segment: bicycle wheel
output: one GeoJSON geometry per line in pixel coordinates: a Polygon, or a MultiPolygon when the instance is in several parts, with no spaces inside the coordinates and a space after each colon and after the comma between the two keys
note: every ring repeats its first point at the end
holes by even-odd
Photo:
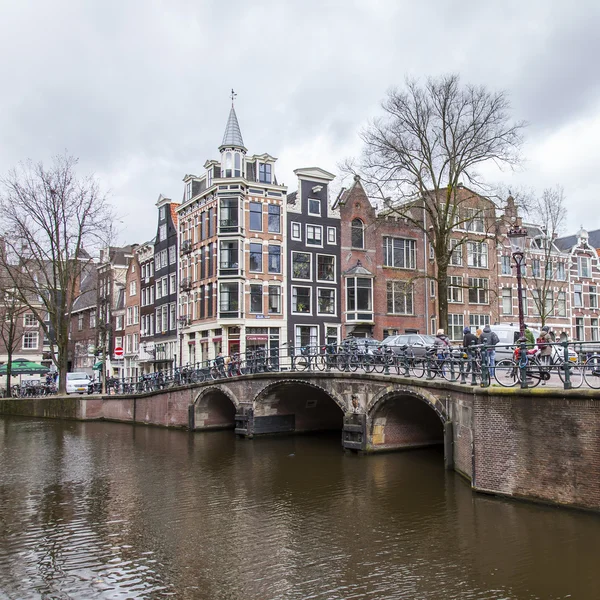
{"type": "Polygon", "coordinates": [[[526,368],[527,380],[528,387],[532,388],[537,386],[543,381],[548,381],[550,377],[548,371],[536,360],[532,361],[530,360],[526,368]]]}
{"type": "Polygon", "coordinates": [[[424,359],[420,358],[413,358],[409,360],[409,368],[410,374],[414,377],[418,378],[422,378],[425,374],[426,370],[426,363],[424,359]]]}
{"type": "Polygon", "coordinates": [[[298,357],[297,357],[294,364],[295,370],[300,371],[304,371],[309,367],[310,361],[309,357],[302,355],[298,357]]]}
{"type": "MultiPolygon", "coordinates": [[[[569,368],[569,375],[572,389],[576,389],[582,386],[584,379],[584,367],[578,364],[570,363],[569,368]]],[[[565,379],[565,365],[564,361],[556,366],[560,380],[564,385],[565,379]]]]}
{"type": "Polygon", "coordinates": [[[320,354],[315,357],[315,366],[318,371],[324,371],[327,365],[327,362],[328,358],[326,355],[320,354]]]}
{"type": "Polygon", "coordinates": [[[494,369],[494,377],[497,383],[503,387],[513,387],[519,383],[520,381],[518,373],[518,368],[515,362],[510,359],[504,359],[496,362],[494,369]]]}
{"type": "Polygon", "coordinates": [[[588,358],[584,364],[584,378],[586,383],[590,388],[595,389],[600,389],[600,355],[594,355],[588,358]]]}
{"type": "Polygon", "coordinates": [[[364,370],[366,373],[370,373],[374,371],[375,369],[375,361],[373,357],[369,355],[366,355],[362,357],[362,366],[364,370]]]}
{"type": "Polygon", "coordinates": [[[442,376],[448,381],[452,382],[456,381],[460,378],[461,372],[461,363],[458,359],[450,358],[442,361],[440,365],[442,376]]]}
{"type": "Polygon", "coordinates": [[[354,355],[350,355],[348,362],[348,366],[349,370],[355,372],[361,364],[362,361],[358,355],[352,354],[354,355]]]}

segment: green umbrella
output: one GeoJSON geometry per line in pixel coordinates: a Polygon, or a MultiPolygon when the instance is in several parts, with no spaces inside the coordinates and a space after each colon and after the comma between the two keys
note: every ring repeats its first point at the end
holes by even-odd
{"type": "MultiPolygon", "coordinates": [[[[46,374],[50,369],[38,363],[24,359],[16,359],[12,361],[11,371],[11,375],[36,374],[46,374]]],[[[5,364],[0,367],[0,375],[7,375],[7,365],[5,364]]]]}

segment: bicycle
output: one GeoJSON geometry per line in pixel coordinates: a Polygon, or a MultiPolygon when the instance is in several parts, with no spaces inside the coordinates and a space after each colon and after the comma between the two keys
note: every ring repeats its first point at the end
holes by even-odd
{"type": "Polygon", "coordinates": [[[594,354],[588,358],[583,365],[583,372],[585,381],[588,386],[593,389],[600,389],[600,354],[594,354]]]}
{"type": "Polygon", "coordinates": [[[550,378],[550,371],[541,364],[536,356],[537,350],[533,348],[522,353],[520,348],[516,348],[514,352],[515,360],[511,359],[503,359],[497,362],[494,369],[494,377],[497,383],[503,387],[513,387],[518,384],[522,384],[523,373],[525,373],[527,387],[536,387],[543,381],[548,381],[550,378]]]}

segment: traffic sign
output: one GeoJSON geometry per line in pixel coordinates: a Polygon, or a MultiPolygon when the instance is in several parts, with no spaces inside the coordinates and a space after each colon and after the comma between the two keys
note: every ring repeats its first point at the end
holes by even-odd
{"type": "Polygon", "coordinates": [[[115,347],[114,352],[114,356],[117,358],[121,358],[124,356],[124,352],[122,347],[115,347]]]}

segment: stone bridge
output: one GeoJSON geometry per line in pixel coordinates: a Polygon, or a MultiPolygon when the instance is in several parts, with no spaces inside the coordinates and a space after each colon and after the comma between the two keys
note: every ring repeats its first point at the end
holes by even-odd
{"type": "Polygon", "coordinates": [[[449,383],[374,374],[309,372],[255,374],[132,396],[87,396],[10,400],[0,400],[0,414],[85,420],[105,420],[184,428],[196,432],[227,428],[244,437],[330,430],[340,431],[343,449],[367,453],[439,445],[443,447],[445,466],[462,474],[477,491],[600,510],[600,393],[588,389],[570,390],[539,388],[530,389],[489,387],[481,388],[449,383]]]}

